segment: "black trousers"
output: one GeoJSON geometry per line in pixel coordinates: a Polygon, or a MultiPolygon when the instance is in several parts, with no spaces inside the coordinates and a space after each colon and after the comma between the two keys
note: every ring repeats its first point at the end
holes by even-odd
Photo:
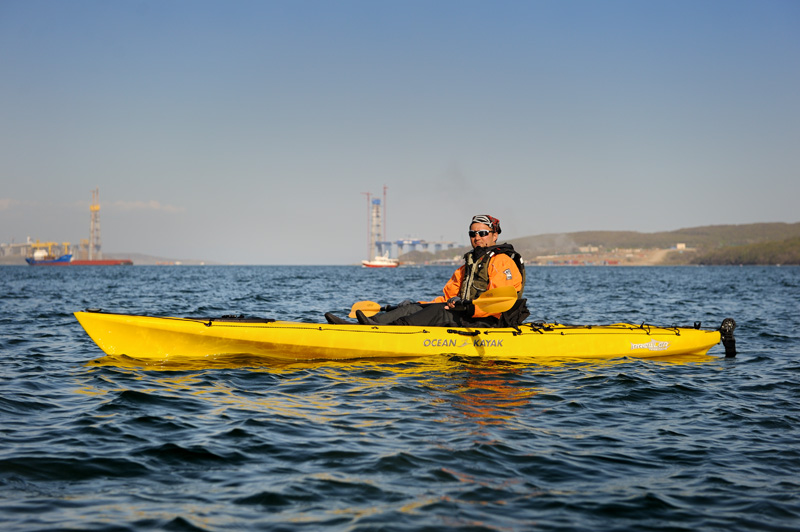
{"type": "Polygon", "coordinates": [[[493,317],[477,318],[467,316],[463,313],[447,309],[445,303],[433,303],[424,305],[414,304],[401,306],[393,310],[376,314],[371,318],[379,324],[423,326],[466,327],[498,327],[499,319],[493,317]]]}

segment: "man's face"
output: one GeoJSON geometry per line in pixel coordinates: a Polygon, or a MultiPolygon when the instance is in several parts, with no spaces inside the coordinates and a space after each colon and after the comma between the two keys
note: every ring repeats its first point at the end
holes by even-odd
{"type": "Polygon", "coordinates": [[[482,247],[488,247],[496,243],[498,235],[492,231],[491,227],[480,223],[472,223],[470,226],[470,242],[473,248],[482,247]],[[480,231],[483,231],[485,236],[481,236],[480,231]]]}

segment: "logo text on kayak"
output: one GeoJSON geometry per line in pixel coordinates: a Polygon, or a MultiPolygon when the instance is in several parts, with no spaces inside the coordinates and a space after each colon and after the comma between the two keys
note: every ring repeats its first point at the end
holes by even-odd
{"type": "Polygon", "coordinates": [[[426,339],[422,342],[424,347],[464,347],[472,344],[475,347],[503,347],[503,340],[501,339],[483,340],[461,341],[454,339],[426,339]]]}
{"type": "Polygon", "coordinates": [[[646,349],[650,351],[663,351],[669,348],[670,342],[666,341],[662,341],[660,342],[652,339],[648,342],[644,343],[631,343],[631,350],[640,349],[646,349]]]}

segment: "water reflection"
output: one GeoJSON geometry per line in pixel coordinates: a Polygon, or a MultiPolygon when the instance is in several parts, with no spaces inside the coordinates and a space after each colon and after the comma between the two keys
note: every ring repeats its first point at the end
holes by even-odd
{"type": "Polygon", "coordinates": [[[529,385],[525,379],[528,366],[512,365],[488,361],[481,363],[470,363],[462,365],[460,374],[457,375],[460,385],[452,390],[451,404],[459,414],[473,420],[479,424],[502,424],[511,419],[523,408],[528,405],[531,398],[540,392],[529,385]]]}
{"type": "Polygon", "coordinates": [[[500,360],[475,357],[454,356],[445,353],[433,355],[421,355],[417,357],[409,357],[350,359],[340,361],[332,360],[316,360],[291,361],[247,354],[231,354],[207,356],[203,358],[155,360],[147,359],[139,359],[125,355],[106,355],[85,363],[90,367],[111,367],[163,371],[192,371],[230,369],[242,369],[280,373],[323,367],[340,368],[345,371],[360,367],[369,367],[396,368],[398,364],[413,361],[423,364],[420,368],[428,368],[432,370],[441,370],[460,362],[469,362],[474,365],[486,364],[496,368],[503,367],[513,367],[526,368],[536,371],[544,369],[568,366],[589,366],[600,367],[644,360],[673,364],[700,363],[719,360],[718,356],[693,354],[611,359],[592,359],[568,360],[548,359],[539,364],[532,362],[508,362],[500,360]]]}
{"type": "MultiPolygon", "coordinates": [[[[386,423],[380,411],[418,410],[420,402],[427,403],[440,413],[443,405],[448,405],[440,421],[469,420],[480,425],[503,425],[520,416],[536,395],[546,391],[536,384],[536,374],[568,371],[589,372],[599,371],[632,361],[624,359],[599,363],[584,363],[537,365],[438,355],[409,360],[363,360],[304,362],[271,361],[268,365],[263,358],[229,356],[223,359],[179,362],[169,361],[156,364],[114,354],[86,363],[90,369],[75,392],[85,395],[105,396],[131,391],[163,398],[202,400],[205,404],[203,409],[216,416],[226,412],[237,419],[244,412],[251,414],[265,412],[288,419],[301,419],[322,424],[350,417],[348,423],[357,429],[386,423]],[[410,400],[408,390],[424,390],[410,400]]],[[[716,361],[718,357],[681,356],[640,363],[653,364],[684,364],[716,361]]]]}

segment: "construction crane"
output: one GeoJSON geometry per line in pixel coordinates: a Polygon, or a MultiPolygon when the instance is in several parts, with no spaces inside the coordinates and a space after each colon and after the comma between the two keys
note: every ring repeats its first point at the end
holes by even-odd
{"type": "Polygon", "coordinates": [[[56,242],[41,242],[38,240],[34,243],[29,243],[32,252],[30,256],[37,258],[37,260],[51,259],[56,257],[56,253],[54,253],[53,248],[57,249],[59,254],[69,253],[70,242],[63,242],[60,244],[56,242]],[[47,252],[43,252],[46,248],[47,252]]]}

